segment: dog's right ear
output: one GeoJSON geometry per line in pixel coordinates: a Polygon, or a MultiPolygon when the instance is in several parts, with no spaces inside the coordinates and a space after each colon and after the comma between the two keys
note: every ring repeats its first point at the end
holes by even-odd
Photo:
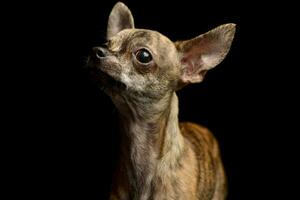
{"type": "Polygon", "coordinates": [[[111,12],[108,20],[107,33],[107,40],[108,40],[116,34],[124,29],[130,29],[134,28],[134,20],[130,10],[129,9],[126,5],[121,2],[117,2],[119,3],[116,3],[111,12]]]}

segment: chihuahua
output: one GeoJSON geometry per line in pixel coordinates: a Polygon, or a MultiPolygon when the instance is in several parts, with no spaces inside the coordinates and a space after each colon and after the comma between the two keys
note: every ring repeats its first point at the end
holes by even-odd
{"type": "Polygon", "coordinates": [[[107,42],[104,46],[93,48],[93,52],[88,61],[88,65],[97,83],[111,99],[118,110],[120,121],[120,150],[117,170],[114,175],[110,198],[112,200],[224,200],[226,196],[226,181],[217,141],[207,128],[191,123],[178,123],[178,100],[175,92],[188,84],[201,82],[206,72],[220,63],[228,53],[235,33],[235,24],[228,24],[222,25],[190,40],[173,42],[165,36],[155,31],[135,28],[133,16],[127,6],[120,2],[113,7],[109,16],[107,31],[107,42]]]}

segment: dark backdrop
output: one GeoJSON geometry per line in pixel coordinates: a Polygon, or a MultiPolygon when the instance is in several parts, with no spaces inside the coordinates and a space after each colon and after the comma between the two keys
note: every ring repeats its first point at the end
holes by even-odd
{"type": "MultiPolygon", "coordinates": [[[[117,128],[115,122],[117,113],[109,98],[92,83],[82,68],[92,47],[104,43],[108,16],[116,1],[101,0],[96,1],[28,3],[12,5],[16,15],[16,23],[9,23],[14,30],[14,40],[16,44],[12,45],[12,53],[11,66],[16,66],[15,62],[21,61],[19,75],[13,74],[14,79],[22,80],[12,92],[16,95],[13,108],[22,112],[12,117],[19,119],[18,123],[12,123],[10,130],[22,128],[13,138],[10,151],[15,152],[11,159],[17,163],[11,166],[13,178],[9,181],[21,187],[9,194],[40,199],[107,199],[109,191],[111,176],[115,163],[116,151],[118,143],[117,128]]],[[[286,104],[278,100],[278,96],[285,96],[287,88],[282,87],[284,71],[279,60],[278,47],[283,40],[279,38],[289,24],[281,22],[277,12],[286,9],[280,4],[276,12],[274,3],[264,6],[260,2],[206,1],[124,1],[133,13],[136,27],[157,30],[175,41],[194,37],[224,23],[237,23],[237,31],[230,53],[220,65],[208,72],[203,83],[188,86],[178,93],[180,111],[179,118],[183,121],[192,121],[206,126],[212,131],[219,141],[229,184],[229,200],[268,199],[279,194],[282,190],[282,180],[286,172],[281,166],[289,160],[288,155],[280,150],[290,147],[282,144],[287,135],[282,135],[281,121],[286,116],[278,113],[287,108],[286,104]]]]}

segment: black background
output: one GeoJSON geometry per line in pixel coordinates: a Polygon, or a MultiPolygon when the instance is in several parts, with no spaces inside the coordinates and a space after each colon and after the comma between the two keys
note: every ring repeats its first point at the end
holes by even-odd
{"type": "MultiPolygon", "coordinates": [[[[14,11],[7,16],[15,19],[8,24],[13,33],[9,50],[11,57],[9,66],[13,69],[17,68],[19,73],[11,73],[9,96],[13,96],[7,117],[13,119],[8,129],[11,142],[5,152],[12,152],[8,164],[10,170],[8,186],[17,185],[9,195],[43,199],[107,199],[109,191],[111,176],[114,167],[118,140],[115,121],[117,112],[109,98],[100,91],[89,79],[83,67],[87,57],[92,47],[101,45],[105,40],[106,28],[108,16],[116,1],[93,1],[34,3],[28,3],[11,5],[14,11]]],[[[292,189],[284,190],[282,186],[288,186],[287,171],[292,171],[289,165],[296,159],[289,155],[293,147],[287,128],[293,124],[290,120],[286,126],[282,125],[289,115],[285,112],[295,109],[290,105],[294,100],[287,94],[293,88],[283,86],[290,81],[285,79],[287,70],[283,70],[283,63],[280,59],[286,51],[280,45],[288,40],[283,34],[290,26],[289,22],[294,18],[287,15],[283,18],[283,12],[295,13],[283,5],[272,3],[264,5],[260,2],[206,1],[124,1],[133,13],[136,27],[157,30],[174,41],[188,39],[196,36],[224,23],[237,23],[237,31],[230,53],[222,63],[207,74],[203,83],[188,86],[178,92],[180,112],[179,117],[181,121],[192,121],[207,126],[219,140],[223,159],[229,182],[229,200],[269,199],[283,195],[285,200],[292,189]]]]}

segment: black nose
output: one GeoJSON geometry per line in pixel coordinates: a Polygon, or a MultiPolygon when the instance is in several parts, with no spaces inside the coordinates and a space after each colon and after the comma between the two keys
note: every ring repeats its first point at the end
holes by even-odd
{"type": "Polygon", "coordinates": [[[101,58],[106,57],[105,51],[106,52],[104,48],[98,47],[94,47],[93,50],[97,58],[101,58]]]}

